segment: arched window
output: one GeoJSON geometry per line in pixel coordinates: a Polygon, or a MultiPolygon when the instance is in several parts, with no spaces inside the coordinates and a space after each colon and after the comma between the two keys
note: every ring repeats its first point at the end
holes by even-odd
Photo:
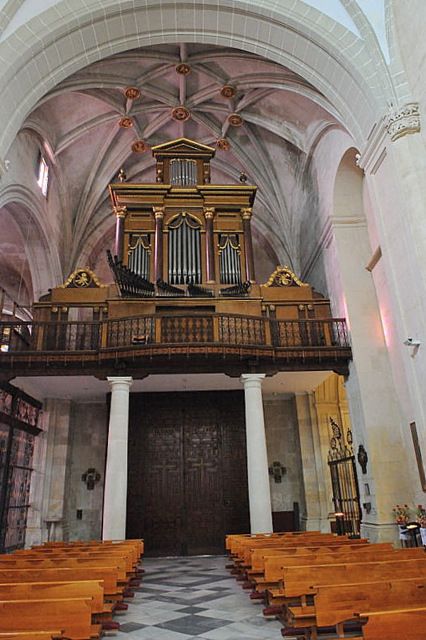
{"type": "Polygon", "coordinates": [[[196,218],[184,212],[172,219],[168,226],[169,235],[168,242],[168,273],[169,283],[174,284],[185,284],[189,283],[198,284],[202,282],[201,247],[201,224],[196,218]]]}

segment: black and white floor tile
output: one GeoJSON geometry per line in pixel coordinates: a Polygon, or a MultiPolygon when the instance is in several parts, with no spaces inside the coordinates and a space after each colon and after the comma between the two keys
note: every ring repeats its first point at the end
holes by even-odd
{"type": "Polygon", "coordinates": [[[121,622],[120,631],[114,636],[119,640],[186,640],[195,639],[218,640],[278,640],[281,636],[280,630],[281,624],[276,620],[263,617],[261,605],[250,600],[249,596],[234,579],[225,568],[227,560],[224,556],[214,556],[198,557],[146,558],[142,564],[145,571],[144,578],[132,601],[126,614],[117,619],[121,622]]]}

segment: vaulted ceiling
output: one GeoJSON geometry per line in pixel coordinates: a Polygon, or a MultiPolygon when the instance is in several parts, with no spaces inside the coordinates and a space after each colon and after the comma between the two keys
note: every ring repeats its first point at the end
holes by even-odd
{"type": "Polygon", "coordinates": [[[217,147],[212,183],[236,183],[242,170],[247,173],[249,181],[259,186],[253,224],[255,237],[271,263],[281,262],[299,269],[300,231],[303,218],[312,214],[311,181],[308,168],[310,155],[325,131],[339,126],[339,115],[320,92],[299,76],[277,64],[247,52],[204,45],[177,45],[151,47],[125,52],[92,64],[68,78],[45,96],[26,120],[23,128],[35,132],[43,142],[51,157],[56,179],[60,181],[63,206],[72,220],[72,253],[69,257],[70,268],[85,257],[95,266],[111,236],[113,223],[107,188],[121,167],[125,168],[128,182],[155,182],[155,177],[151,146],[182,136],[217,147]]]}

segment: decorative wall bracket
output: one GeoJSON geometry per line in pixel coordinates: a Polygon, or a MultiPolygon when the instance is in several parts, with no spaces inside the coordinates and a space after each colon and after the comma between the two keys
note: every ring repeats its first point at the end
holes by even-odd
{"type": "Polygon", "coordinates": [[[88,490],[92,490],[95,488],[95,484],[100,481],[101,476],[99,472],[97,472],[95,468],[88,468],[86,472],[82,475],[82,481],[86,483],[86,486],[88,490]]]}
{"type": "Polygon", "coordinates": [[[393,110],[385,118],[385,123],[386,129],[391,138],[392,142],[405,135],[415,133],[420,131],[420,120],[419,105],[416,103],[409,103],[399,108],[393,110]]]}
{"type": "Polygon", "coordinates": [[[270,467],[269,465],[268,472],[269,470],[269,475],[273,477],[275,482],[277,483],[281,483],[282,481],[282,476],[286,474],[286,467],[285,467],[278,461],[274,461],[270,467]]]}
{"type": "Polygon", "coordinates": [[[366,474],[367,470],[368,456],[366,451],[363,445],[361,443],[359,446],[357,457],[359,463],[361,467],[363,475],[364,474],[366,474]]]}

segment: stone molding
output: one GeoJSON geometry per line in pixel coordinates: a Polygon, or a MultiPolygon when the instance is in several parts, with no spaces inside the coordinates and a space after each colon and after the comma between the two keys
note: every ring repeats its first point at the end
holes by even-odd
{"type": "Polygon", "coordinates": [[[375,125],[362,152],[358,157],[357,161],[357,165],[361,168],[367,171],[375,172],[375,166],[382,156],[385,151],[389,136],[392,143],[405,135],[420,132],[420,120],[419,107],[418,103],[407,103],[401,107],[392,109],[389,113],[384,116],[382,120],[375,125]]]}
{"type": "Polygon", "coordinates": [[[385,118],[385,125],[387,132],[391,138],[392,142],[408,134],[416,133],[420,131],[420,116],[418,103],[409,103],[399,108],[393,109],[385,118]]]}

